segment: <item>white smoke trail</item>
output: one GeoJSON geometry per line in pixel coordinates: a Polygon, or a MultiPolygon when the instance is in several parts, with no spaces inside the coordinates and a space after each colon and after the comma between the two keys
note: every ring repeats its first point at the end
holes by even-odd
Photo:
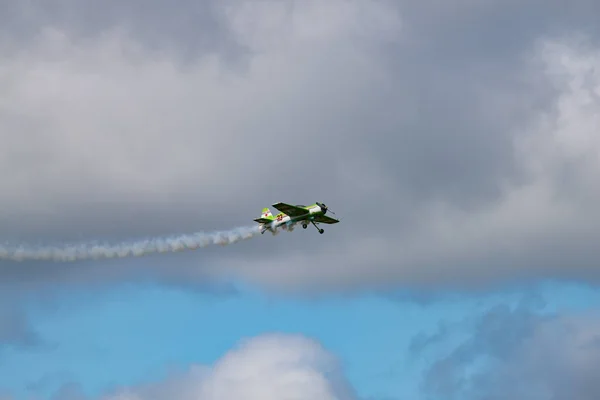
{"type": "Polygon", "coordinates": [[[0,245],[0,260],[24,261],[31,260],[43,260],[64,262],[91,259],[137,257],[155,253],[177,252],[201,248],[211,245],[226,245],[252,238],[260,233],[259,225],[252,227],[241,227],[230,230],[209,233],[201,232],[182,235],[144,239],[131,242],[125,242],[112,245],[108,244],[87,243],[66,245],[62,247],[55,246],[5,245],[0,245]]]}

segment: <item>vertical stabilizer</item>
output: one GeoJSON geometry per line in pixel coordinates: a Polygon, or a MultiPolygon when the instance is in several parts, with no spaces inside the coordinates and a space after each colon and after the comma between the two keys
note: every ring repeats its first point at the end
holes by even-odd
{"type": "Polygon", "coordinates": [[[263,208],[262,212],[259,218],[254,219],[254,221],[262,224],[266,224],[271,222],[275,220],[269,208],[263,208]]]}

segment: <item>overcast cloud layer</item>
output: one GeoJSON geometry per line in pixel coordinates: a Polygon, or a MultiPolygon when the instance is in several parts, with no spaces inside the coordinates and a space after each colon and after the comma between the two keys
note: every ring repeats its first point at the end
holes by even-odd
{"type": "MultiPolygon", "coordinates": [[[[573,3],[572,12],[561,20],[560,3],[550,4],[538,19],[510,28],[502,13],[514,13],[517,23],[529,16],[530,8],[488,3],[489,9],[459,1],[453,9],[419,7],[402,3],[349,1],[265,2],[207,3],[196,32],[166,32],[160,42],[147,35],[152,13],[134,20],[128,7],[111,3],[103,13],[89,13],[66,1],[64,11],[51,13],[36,2],[10,6],[6,15],[22,20],[23,32],[11,29],[2,42],[0,115],[1,151],[0,233],[5,240],[49,243],[85,239],[111,239],[228,228],[250,223],[262,207],[277,201],[300,203],[324,201],[345,220],[321,236],[311,229],[177,258],[165,256],[141,266],[136,262],[61,265],[0,263],[2,282],[13,285],[55,281],[101,281],[159,276],[175,282],[235,275],[280,289],[365,287],[385,283],[408,285],[461,286],[502,283],[516,279],[556,277],[597,281],[595,240],[599,224],[597,177],[599,171],[600,51],[587,17],[598,7],[594,2],[573,3]],[[194,34],[205,45],[184,47],[194,34]],[[499,29],[488,26],[497,19],[506,24],[499,29]]],[[[176,24],[168,17],[155,30],[176,24]]]]}

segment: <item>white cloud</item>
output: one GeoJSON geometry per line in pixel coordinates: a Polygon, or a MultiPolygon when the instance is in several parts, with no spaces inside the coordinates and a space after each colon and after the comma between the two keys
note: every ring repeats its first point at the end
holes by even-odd
{"type": "Polygon", "coordinates": [[[269,334],[244,341],[239,347],[228,352],[211,367],[193,366],[186,372],[169,378],[162,382],[135,388],[123,388],[104,398],[108,400],[164,400],[176,398],[183,400],[280,400],[289,399],[298,400],[305,399],[342,400],[355,398],[345,379],[336,359],[316,342],[308,338],[296,335],[269,334]]]}

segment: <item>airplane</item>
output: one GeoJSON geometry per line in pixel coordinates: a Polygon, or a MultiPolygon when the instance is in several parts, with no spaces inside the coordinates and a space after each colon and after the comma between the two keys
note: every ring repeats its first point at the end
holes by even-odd
{"type": "Polygon", "coordinates": [[[279,202],[271,206],[280,211],[277,215],[273,216],[269,208],[263,208],[261,217],[253,220],[259,224],[262,234],[269,229],[275,235],[275,229],[283,224],[283,228],[292,230],[297,223],[301,223],[305,230],[310,222],[315,227],[321,235],[325,231],[316,225],[320,223],[333,224],[340,222],[339,220],[325,215],[328,210],[335,215],[333,211],[329,210],[325,204],[317,202],[309,206],[299,205],[292,205],[279,202]]]}

